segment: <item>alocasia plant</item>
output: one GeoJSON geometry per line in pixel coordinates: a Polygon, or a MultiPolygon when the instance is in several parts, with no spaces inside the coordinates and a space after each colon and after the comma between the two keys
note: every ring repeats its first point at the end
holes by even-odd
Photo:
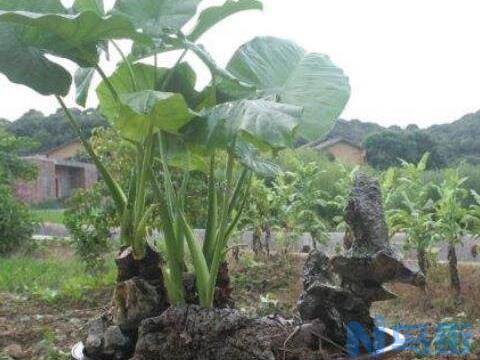
{"type": "Polygon", "coordinates": [[[261,9],[261,2],[254,0],[227,0],[225,5],[203,9],[189,34],[181,30],[196,14],[199,0],[118,0],[111,11],[105,14],[102,0],[77,0],[71,9],[65,9],[59,0],[40,1],[32,0],[0,0],[0,42],[5,45],[0,51],[0,69],[11,81],[28,86],[44,95],[55,95],[99,170],[115,202],[121,221],[121,237],[124,244],[132,247],[135,259],[140,260],[145,256],[147,221],[156,208],[161,218],[159,227],[165,236],[167,264],[162,268],[171,304],[179,304],[185,301],[182,275],[185,267],[184,248],[186,243],[192,258],[200,304],[212,307],[217,276],[229,238],[240,217],[248,192],[252,172],[267,173],[276,172],[277,168],[262,157],[261,152],[278,151],[293,144],[297,135],[309,139],[321,137],[331,126],[349,98],[348,78],[325,55],[308,53],[291,41],[273,38],[257,38],[243,46],[236,52],[226,69],[219,67],[198,41],[204,33],[229,16],[241,11],[261,9]],[[72,77],[64,68],[48,59],[46,54],[72,60],[82,68],[75,75],[78,103],[84,106],[94,72],[101,76],[102,82],[97,90],[101,111],[120,134],[137,147],[137,159],[132,166],[129,189],[122,189],[98,158],[62,99],[70,90],[72,77]],[[208,221],[203,247],[196,239],[184,211],[190,170],[203,168],[208,174],[208,221]],[[191,50],[206,64],[212,75],[212,82],[202,90],[197,89],[195,71],[182,59],[191,50]],[[99,59],[108,42],[118,51],[122,61],[111,76],[107,76],[100,65],[99,59]],[[176,64],[170,67],[158,67],[157,54],[178,49],[183,50],[176,64]],[[175,187],[170,174],[172,166],[184,168],[184,181],[175,187]],[[132,52],[125,56],[115,39],[129,39],[134,41],[132,52]],[[147,65],[136,61],[153,55],[155,65],[147,65]],[[154,202],[149,196],[154,193],[154,202]]]}

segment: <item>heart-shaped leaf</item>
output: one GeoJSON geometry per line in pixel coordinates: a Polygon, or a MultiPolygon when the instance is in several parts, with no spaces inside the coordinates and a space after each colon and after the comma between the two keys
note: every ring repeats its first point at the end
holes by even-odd
{"type": "Polygon", "coordinates": [[[228,17],[239,12],[250,10],[262,10],[263,6],[262,2],[258,0],[227,0],[223,5],[211,7],[206,9],[201,12],[194,28],[188,36],[189,40],[195,42],[205,33],[217,24],[228,17]]]}
{"type": "Polygon", "coordinates": [[[164,143],[163,144],[167,161],[169,165],[180,169],[192,171],[199,171],[204,173],[208,173],[209,167],[204,154],[193,152],[189,149],[182,136],[167,133],[163,138],[164,143]]]}
{"type": "Polygon", "coordinates": [[[350,88],[348,79],[340,68],[334,65],[327,56],[315,53],[308,53],[293,42],[271,37],[258,37],[244,45],[235,53],[227,66],[227,70],[242,81],[253,85],[261,92],[260,97],[275,96],[280,102],[292,104],[304,107],[304,112],[299,129],[299,135],[310,140],[317,139],[325,135],[331,128],[343,110],[349,98],[350,88]]]}
{"type": "Polygon", "coordinates": [[[91,11],[95,12],[96,14],[100,16],[104,16],[105,14],[105,10],[103,0],[75,0],[74,6],[73,7],[76,12],[91,11]]]}
{"type": "Polygon", "coordinates": [[[98,63],[98,47],[102,41],[113,39],[130,39],[149,44],[149,39],[145,35],[138,33],[128,19],[117,15],[102,17],[90,10],[76,15],[35,13],[22,11],[0,11],[0,22],[21,25],[18,32],[17,36],[22,43],[31,47],[41,49],[54,55],[67,58],[78,63],[81,67],[92,67],[98,63]]]}
{"type": "Polygon", "coordinates": [[[114,9],[114,13],[121,14],[130,19],[135,25],[137,29],[141,29],[146,34],[153,37],[161,37],[165,30],[172,31],[180,30],[196,13],[197,7],[201,0],[118,0],[115,5],[114,9]]]}
{"type": "Polygon", "coordinates": [[[61,66],[49,60],[41,50],[27,45],[18,39],[17,28],[18,27],[6,24],[0,24],[0,73],[3,73],[10,81],[27,86],[43,95],[57,95],[64,96],[68,94],[72,80],[71,75],[61,66]]]}
{"type": "Polygon", "coordinates": [[[258,152],[253,145],[250,144],[243,141],[237,141],[234,149],[234,153],[240,163],[258,175],[266,177],[274,177],[278,175],[282,172],[281,168],[277,165],[266,159],[261,157],[261,156],[258,152]]]}
{"type": "Polygon", "coordinates": [[[245,100],[236,102],[225,103],[205,112],[182,130],[188,143],[201,145],[209,149],[233,147],[238,137],[258,147],[267,148],[275,150],[291,146],[293,141],[293,135],[302,113],[302,108],[292,105],[282,104],[264,100],[245,100]]]}
{"type": "Polygon", "coordinates": [[[151,123],[157,129],[172,133],[176,133],[194,117],[190,111],[182,95],[178,94],[161,92],[150,90],[145,90],[136,93],[120,94],[120,100],[122,108],[117,118],[114,121],[114,125],[124,137],[138,141],[143,139],[147,133],[148,129],[151,123]]]}
{"type": "Polygon", "coordinates": [[[197,7],[201,0],[118,0],[115,5],[113,12],[125,16],[134,24],[137,29],[141,29],[143,33],[153,38],[153,44],[148,46],[140,43],[135,43],[132,52],[132,56],[137,59],[147,57],[153,55],[157,49],[162,48],[162,37],[165,33],[178,32],[196,13],[197,7]]]}
{"type": "MultiPolygon", "coordinates": [[[[196,78],[195,71],[186,63],[182,63],[177,66],[172,74],[168,76],[170,69],[163,68],[156,68],[153,66],[141,63],[137,63],[132,65],[133,79],[127,64],[123,64],[109,77],[109,81],[120,95],[147,90],[152,90],[165,91],[173,93],[180,93],[189,104],[194,103],[199,96],[195,90],[196,78]]],[[[122,110],[120,104],[114,97],[110,91],[104,80],[98,87],[96,91],[100,104],[100,110],[109,120],[114,121],[122,110]]]]}
{"type": "Polygon", "coordinates": [[[0,10],[7,11],[27,11],[43,13],[65,13],[66,11],[60,0],[44,0],[40,1],[36,0],[0,0],[0,10]]]}
{"type": "MultiPolygon", "coordinates": [[[[42,50],[30,46],[22,42],[18,35],[23,29],[23,27],[7,24],[0,24],[0,72],[4,74],[9,80],[16,83],[25,85],[44,95],[66,95],[71,85],[71,76],[64,68],[48,59],[42,50]]],[[[0,10],[9,11],[30,11],[60,13],[64,13],[65,9],[59,0],[47,0],[43,1],[23,0],[0,0],[0,10]]]]}

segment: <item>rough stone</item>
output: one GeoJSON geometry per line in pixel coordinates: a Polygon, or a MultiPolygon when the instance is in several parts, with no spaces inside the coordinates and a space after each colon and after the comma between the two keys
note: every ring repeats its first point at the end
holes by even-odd
{"type": "Polygon", "coordinates": [[[126,334],[121,331],[120,327],[112,325],[108,318],[105,315],[90,322],[89,325],[88,337],[85,343],[85,354],[89,357],[93,359],[109,360],[126,359],[132,355],[134,348],[134,334],[126,334]]]}
{"type": "Polygon", "coordinates": [[[117,325],[123,330],[134,330],[138,328],[142,320],[159,314],[161,307],[161,299],[158,294],[155,287],[151,285],[146,281],[141,278],[137,277],[132,279],[118,283],[114,291],[112,312],[113,318],[113,324],[117,325]]]}
{"type": "Polygon", "coordinates": [[[354,236],[351,247],[349,251],[352,255],[360,255],[371,254],[389,248],[388,241],[388,230],[385,219],[381,191],[377,180],[363,174],[360,174],[355,177],[353,187],[348,200],[345,212],[345,220],[352,230],[354,236]]]}
{"type": "Polygon", "coordinates": [[[370,315],[370,307],[373,302],[392,299],[397,296],[383,287],[383,283],[393,281],[402,282],[421,287],[425,285],[424,274],[412,271],[396,258],[389,243],[388,232],[383,209],[380,187],[376,180],[365,175],[358,175],[355,179],[345,212],[345,219],[353,235],[349,240],[344,254],[329,259],[326,255],[318,251],[313,251],[306,262],[304,269],[304,289],[297,306],[303,321],[311,321],[319,318],[325,325],[331,339],[341,345],[345,344],[348,324],[352,321],[360,323],[372,334],[374,327],[374,322],[370,315]]]}
{"type": "Polygon", "coordinates": [[[23,359],[25,358],[29,355],[23,351],[22,347],[18,344],[15,343],[7,346],[3,349],[4,353],[14,359],[23,359]]]}
{"type": "Polygon", "coordinates": [[[292,322],[286,322],[275,318],[251,319],[240,312],[230,309],[208,309],[193,305],[184,307],[173,307],[164,312],[161,316],[145,320],[142,324],[133,360],[239,360],[270,360],[283,359],[290,360],[302,358],[316,360],[322,359],[318,351],[320,342],[318,335],[324,333],[324,326],[319,320],[302,326],[297,326],[292,322]]]}

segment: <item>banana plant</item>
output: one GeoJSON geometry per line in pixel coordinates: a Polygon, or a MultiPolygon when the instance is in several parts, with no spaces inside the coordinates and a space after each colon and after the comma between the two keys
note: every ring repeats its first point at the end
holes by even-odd
{"type": "Polygon", "coordinates": [[[402,161],[402,168],[392,168],[387,171],[384,177],[383,185],[387,195],[385,199],[385,204],[387,208],[387,219],[390,229],[391,236],[402,231],[406,236],[406,241],[404,245],[405,250],[415,250],[417,255],[418,264],[424,275],[428,275],[429,263],[428,255],[432,248],[432,246],[440,240],[438,232],[438,224],[435,220],[435,203],[431,197],[431,191],[434,187],[433,184],[425,182],[422,177],[427,165],[429,157],[429,153],[425,153],[417,164],[402,161]],[[394,207],[396,201],[399,207],[394,207]],[[393,199],[394,195],[397,199],[393,199]]]}
{"type": "Polygon", "coordinates": [[[42,94],[56,97],[103,178],[116,205],[121,222],[121,240],[132,248],[135,259],[140,260],[145,256],[147,224],[153,213],[160,213],[159,229],[163,232],[166,246],[166,264],[162,271],[171,304],[185,303],[182,275],[185,269],[185,243],[190,253],[197,282],[197,292],[201,305],[213,306],[218,272],[224,257],[228,241],[239,220],[247,198],[252,173],[270,174],[278,169],[260,155],[264,152],[276,152],[293,145],[298,136],[309,138],[323,135],[333,124],[347,102],[350,91],[347,76],[324,55],[309,53],[291,41],[267,37],[255,39],[241,47],[233,56],[225,70],[219,67],[203,46],[198,43],[202,35],[224,19],[240,11],[261,9],[261,2],[254,0],[228,0],[223,5],[205,9],[196,16],[200,0],[118,0],[111,11],[106,12],[102,1],[77,0],[71,9],[65,9],[59,0],[35,1],[0,0],[0,40],[4,46],[0,50],[0,71],[13,82],[28,86],[42,94]],[[94,76],[100,76],[102,80],[96,91],[101,110],[113,127],[136,148],[136,160],[132,165],[129,187],[123,190],[98,157],[62,98],[69,92],[73,80],[69,72],[45,55],[68,59],[78,64],[80,68],[75,75],[78,103],[84,105],[94,76]],[[208,220],[203,246],[196,239],[184,210],[190,174],[194,169],[208,173],[208,220]],[[212,80],[203,90],[197,90],[195,70],[183,60],[188,52],[192,52],[203,61],[211,72],[212,80]],[[106,74],[100,63],[101,52],[110,52],[110,46],[117,51],[122,60],[111,75],[106,74]],[[158,54],[181,49],[181,55],[173,66],[166,67],[158,65],[158,54]],[[132,52],[126,55],[116,43],[117,38],[133,40],[132,52]],[[184,171],[182,184],[175,184],[170,173],[174,166],[184,171]],[[184,25],[195,17],[197,21],[190,32],[184,32],[184,25]],[[139,61],[146,57],[153,57],[153,66],[139,61]]]}
{"type": "Polygon", "coordinates": [[[470,225],[472,221],[470,210],[462,205],[462,201],[468,193],[463,185],[467,179],[459,177],[458,170],[450,169],[445,171],[445,180],[437,189],[440,198],[437,203],[436,214],[437,225],[439,233],[443,240],[447,242],[448,248],[448,256],[451,287],[458,296],[461,290],[461,283],[458,271],[457,262],[456,246],[462,244],[464,236],[470,233],[470,225]]]}

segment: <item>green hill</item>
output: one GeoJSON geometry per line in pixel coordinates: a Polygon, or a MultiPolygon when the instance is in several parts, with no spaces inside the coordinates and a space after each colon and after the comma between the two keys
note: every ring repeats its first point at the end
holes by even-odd
{"type": "MultiPolygon", "coordinates": [[[[64,114],[60,109],[54,114],[46,116],[36,110],[31,110],[17,120],[10,123],[0,123],[4,125],[7,130],[17,136],[30,137],[38,143],[38,147],[32,152],[43,152],[69,142],[77,138],[70,124],[64,114]]],[[[95,111],[90,109],[83,111],[73,108],[73,112],[78,120],[83,131],[88,134],[95,128],[101,126],[107,126],[106,120],[95,111]]],[[[27,154],[33,151],[28,151],[27,154]]]]}
{"type": "Polygon", "coordinates": [[[480,110],[478,112],[466,115],[460,119],[449,124],[435,125],[425,129],[420,129],[415,125],[409,125],[405,130],[397,126],[386,128],[374,123],[364,122],[357,120],[346,121],[344,120],[339,120],[328,136],[329,138],[338,137],[343,137],[355,143],[361,144],[371,135],[384,132],[398,132],[401,134],[416,132],[426,135],[437,145],[437,149],[445,159],[446,163],[453,164],[466,159],[468,162],[480,164],[480,110]]]}

